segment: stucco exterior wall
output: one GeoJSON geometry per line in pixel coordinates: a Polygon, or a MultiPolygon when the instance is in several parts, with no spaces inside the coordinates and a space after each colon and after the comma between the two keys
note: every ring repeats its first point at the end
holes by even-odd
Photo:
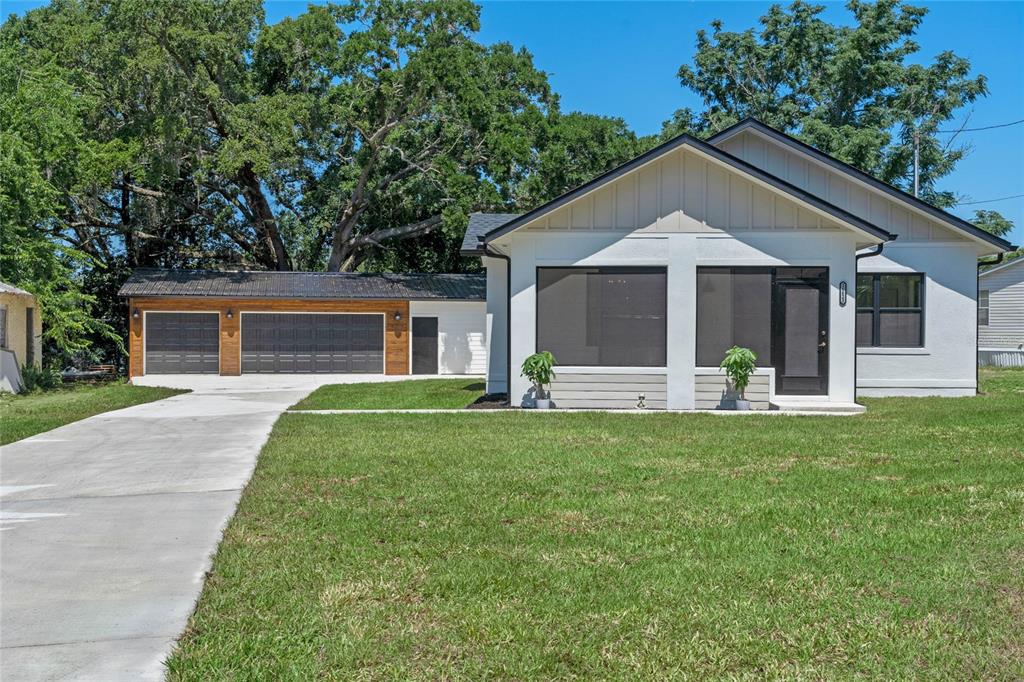
{"type": "Polygon", "coordinates": [[[37,366],[41,364],[42,350],[42,319],[34,297],[14,294],[0,293],[0,306],[6,307],[7,313],[6,348],[12,351],[15,355],[19,366],[23,366],[26,360],[28,346],[26,324],[27,314],[26,309],[34,308],[34,318],[32,336],[32,342],[34,350],[34,362],[37,366]]]}
{"type": "Polygon", "coordinates": [[[857,394],[866,396],[919,395],[958,396],[974,395],[976,391],[976,258],[974,249],[947,243],[903,244],[895,242],[886,246],[881,256],[862,259],[858,264],[858,272],[924,272],[924,344],[922,348],[858,348],[857,394]]]}
{"type": "Polygon", "coordinates": [[[438,370],[439,374],[485,374],[487,369],[486,303],[480,301],[411,301],[409,305],[409,317],[436,317],[438,321],[438,341],[439,351],[438,370]]]}

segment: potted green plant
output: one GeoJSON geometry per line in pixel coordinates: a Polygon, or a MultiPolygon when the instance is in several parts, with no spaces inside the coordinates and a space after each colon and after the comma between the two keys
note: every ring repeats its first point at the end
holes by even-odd
{"type": "Polygon", "coordinates": [[[545,386],[549,385],[555,374],[553,368],[556,361],[553,355],[548,351],[540,351],[526,358],[522,365],[522,375],[529,379],[533,383],[535,392],[535,408],[540,409],[549,409],[551,405],[549,394],[545,391],[545,386]]]}
{"type": "Polygon", "coordinates": [[[745,410],[750,410],[750,402],[745,399],[744,393],[750,379],[756,368],[756,354],[749,348],[734,346],[727,350],[720,367],[725,370],[731,389],[731,394],[727,391],[727,398],[723,401],[723,405],[726,409],[745,410]]]}

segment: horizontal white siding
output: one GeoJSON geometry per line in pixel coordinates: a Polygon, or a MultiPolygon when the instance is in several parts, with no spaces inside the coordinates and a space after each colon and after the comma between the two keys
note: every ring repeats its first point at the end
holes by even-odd
{"type": "Polygon", "coordinates": [[[605,373],[602,368],[593,368],[592,373],[586,373],[582,370],[570,373],[556,369],[556,375],[550,387],[550,396],[555,407],[572,408],[633,409],[640,407],[641,400],[647,409],[667,409],[667,379],[665,374],[635,373],[605,373]]]}
{"type": "MultiPolygon", "coordinates": [[[[695,376],[695,409],[717,409],[727,394],[728,388],[727,378],[721,370],[702,371],[698,369],[695,376]]],[[[768,410],[770,406],[770,377],[767,373],[751,375],[749,384],[744,393],[746,399],[750,401],[752,410],[768,410]]]]}
{"type": "Polygon", "coordinates": [[[446,301],[442,302],[422,301],[410,301],[410,317],[438,317],[438,334],[439,356],[438,369],[440,374],[451,374],[486,375],[487,369],[486,304],[482,301],[446,301]]]}
{"type": "Polygon", "coordinates": [[[986,327],[979,325],[979,347],[983,349],[992,348],[1017,348],[1024,345],[1024,259],[1019,263],[1015,263],[987,274],[983,273],[979,278],[979,290],[989,290],[989,323],[986,327]]]}

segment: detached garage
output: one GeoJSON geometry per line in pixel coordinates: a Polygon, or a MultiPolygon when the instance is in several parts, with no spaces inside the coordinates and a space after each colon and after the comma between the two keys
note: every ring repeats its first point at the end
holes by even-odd
{"type": "Polygon", "coordinates": [[[235,375],[243,373],[430,374],[484,374],[486,364],[485,277],[471,274],[372,274],[138,269],[119,291],[128,301],[130,318],[129,375],[200,373],[235,375]]]}

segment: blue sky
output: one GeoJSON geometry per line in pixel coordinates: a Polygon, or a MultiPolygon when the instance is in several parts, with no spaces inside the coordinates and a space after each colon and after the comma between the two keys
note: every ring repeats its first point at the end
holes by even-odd
{"type": "MultiPolygon", "coordinates": [[[[481,41],[488,43],[506,41],[531,51],[539,68],[548,72],[565,111],[579,111],[621,117],[640,134],[655,133],[678,107],[700,107],[699,99],[680,86],[675,76],[679,66],[692,58],[696,31],[719,17],[727,30],[743,30],[753,26],[771,3],[763,2],[549,2],[492,1],[483,3],[481,41]]],[[[974,71],[988,76],[990,95],[962,112],[958,121],[969,114],[972,128],[1024,119],[1024,2],[915,2],[930,9],[916,38],[921,47],[918,60],[928,61],[940,51],[951,50],[971,61],[974,71]]],[[[973,152],[939,186],[963,196],[963,201],[979,201],[1024,194],[1024,124],[1007,128],[963,134],[959,139],[970,144],[973,152]]],[[[996,209],[1018,225],[1009,237],[1016,245],[1024,244],[1024,197],[955,208],[952,212],[970,219],[975,208],[996,209]]],[[[288,0],[267,0],[267,19],[271,22],[303,12],[307,3],[288,0]]],[[[2,0],[2,14],[23,12],[44,2],[2,0]]],[[[849,22],[849,14],[841,3],[827,3],[826,18],[836,22],[849,22]]]]}

